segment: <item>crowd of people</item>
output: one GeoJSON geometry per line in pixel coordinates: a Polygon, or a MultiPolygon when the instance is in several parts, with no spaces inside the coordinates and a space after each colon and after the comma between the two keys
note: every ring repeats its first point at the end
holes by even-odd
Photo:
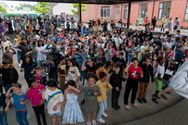
{"type": "Polygon", "coordinates": [[[91,20],[88,27],[78,21],[77,27],[73,18],[67,19],[61,16],[52,17],[46,16],[41,16],[37,18],[30,18],[26,17],[12,17],[9,19],[1,19],[0,25],[2,56],[2,63],[0,66],[1,81],[0,86],[0,125],[7,125],[7,114],[9,106],[13,103],[15,110],[17,123],[20,125],[30,125],[27,118],[28,110],[27,105],[31,104],[37,119],[37,125],[47,125],[46,119],[45,108],[46,106],[48,114],[52,120],[52,125],[71,124],[76,124],[80,122],[84,122],[88,125],[96,125],[97,121],[101,123],[105,123],[104,117],[108,117],[105,109],[110,108],[107,104],[107,92],[111,90],[111,108],[118,110],[123,107],[128,110],[138,107],[136,100],[140,103],[148,103],[146,97],[148,85],[154,83],[156,90],[151,96],[154,103],[158,104],[161,98],[166,99],[168,98],[167,94],[170,93],[169,85],[171,77],[178,69],[181,64],[188,59],[188,41],[187,37],[181,35],[179,29],[174,36],[168,32],[154,36],[151,29],[139,31],[131,29],[125,29],[121,27],[117,27],[113,25],[112,30],[109,31],[106,21],[102,22],[99,20],[91,20]],[[124,95],[124,106],[119,105],[119,98],[123,87],[122,83],[126,83],[124,95]],[[18,83],[19,76],[18,74],[19,70],[24,73],[25,82],[18,83]],[[27,84],[28,90],[24,93],[21,88],[23,84],[27,84]],[[99,25],[103,25],[103,31],[98,30],[99,25]],[[80,104],[84,106],[84,111],[80,108],[80,104]],[[17,61],[12,57],[17,54],[17,61]],[[130,92],[132,91],[130,103],[129,100],[130,92]],[[13,102],[9,99],[13,97],[13,102]],[[77,101],[80,97],[81,102],[77,101]]]}
{"type": "Polygon", "coordinates": [[[151,21],[151,23],[147,16],[143,19],[144,18],[138,18],[136,22],[136,25],[139,30],[140,26],[144,26],[143,25],[145,26],[145,30],[150,29],[154,31],[155,31],[157,25],[161,26],[160,27],[160,31],[162,32],[166,32],[167,31],[171,33],[174,33],[181,28],[180,25],[180,20],[177,16],[174,21],[172,18],[169,18],[169,19],[165,16],[162,17],[160,23],[158,22],[157,24],[157,20],[156,16],[153,17],[151,21]]]}

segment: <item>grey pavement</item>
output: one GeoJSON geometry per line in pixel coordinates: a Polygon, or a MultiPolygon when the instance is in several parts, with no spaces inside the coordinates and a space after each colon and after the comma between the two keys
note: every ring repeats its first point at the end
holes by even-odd
{"type": "Polygon", "coordinates": [[[154,114],[152,115],[139,120],[137,120],[123,124],[120,125],[187,125],[188,123],[188,116],[187,118],[188,110],[188,100],[185,99],[181,101],[175,105],[164,110],[156,114],[154,114]]]}

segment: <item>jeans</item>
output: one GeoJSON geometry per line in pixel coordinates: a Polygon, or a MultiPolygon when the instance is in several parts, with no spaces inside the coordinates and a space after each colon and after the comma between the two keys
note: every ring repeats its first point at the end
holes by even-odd
{"type": "Polygon", "coordinates": [[[43,125],[46,125],[47,125],[45,113],[44,109],[45,111],[45,105],[43,104],[39,106],[33,106],[33,109],[35,113],[37,120],[38,125],[42,125],[41,123],[41,119],[40,119],[41,117],[43,121],[43,125]]]}
{"type": "Polygon", "coordinates": [[[21,125],[29,125],[27,118],[27,110],[25,111],[16,111],[16,119],[18,124],[21,125]]]}
{"type": "Polygon", "coordinates": [[[0,112],[0,125],[8,125],[7,118],[7,114],[4,112],[0,112]]]}
{"type": "Polygon", "coordinates": [[[102,118],[102,114],[106,112],[105,111],[107,108],[107,100],[103,100],[105,101],[99,102],[99,110],[97,118],[98,119],[102,118]]]}

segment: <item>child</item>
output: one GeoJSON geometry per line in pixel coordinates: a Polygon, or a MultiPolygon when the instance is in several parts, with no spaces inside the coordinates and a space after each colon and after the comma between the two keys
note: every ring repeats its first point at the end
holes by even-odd
{"type": "Polygon", "coordinates": [[[112,89],[112,85],[111,87],[110,83],[106,82],[107,80],[107,76],[105,72],[100,72],[99,74],[100,80],[96,83],[98,87],[99,87],[101,92],[101,96],[97,97],[98,98],[99,106],[99,110],[98,114],[97,119],[100,123],[105,123],[105,120],[102,119],[102,116],[107,117],[107,113],[106,115],[105,111],[107,108],[107,91],[108,89],[112,89]]]}
{"type": "Polygon", "coordinates": [[[164,90],[161,95],[162,98],[166,99],[168,98],[164,95],[167,93],[171,93],[170,92],[169,90],[170,90],[169,86],[170,82],[170,80],[174,72],[174,69],[173,64],[170,63],[167,68],[165,72],[163,77],[164,85],[162,89],[164,90]]]}
{"type": "Polygon", "coordinates": [[[49,79],[53,79],[57,80],[57,68],[55,64],[52,59],[52,56],[48,55],[47,59],[47,63],[45,63],[46,68],[47,66],[48,77],[49,79]]]}
{"type": "Polygon", "coordinates": [[[35,68],[35,77],[37,82],[43,85],[46,85],[46,74],[43,70],[43,67],[41,66],[39,66],[35,68]]]}
{"type": "Polygon", "coordinates": [[[26,55],[25,57],[24,55],[23,64],[21,66],[21,71],[20,69],[21,72],[24,71],[24,77],[29,87],[31,87],[31,84],[29,80],[32,76],[33,78],[33,74],[32,73],[37,65],[38,64],[36,64],[32,61],[32,57],[30,55],[26,55]]]}
{"type": "Polygon", "coordinates": [[[57,83],[54,79],[50,79],[47,83],[47,89],[45,91],[43,95],[43,97],[46,101],[47,108],[49,116],[53,117],[52,118],[52,120],[53,124],[51,125],[56,125],[58,122],[58,125],[62,124],[61,123],[62,112],[61,111],[61,107],[64,99],[63,94],[61,90],[57,88],[57,83]]]}
{"type": "Polygon", "coordinates": [[[78,100],[78,94],[81,92],[76,88],[76,84],[75,81],[71,80],[70,79],[67,83],[67,89],[65,89],[65,99],[66,103],[65,104],[63,117],[62,124],[73,124],[77,125],[76,124],[84,121],[84,120],[79,104],[77,98],[78,100]]]}
{"type": "Polygon", "coordinates": [[[101,95],[101,93],[99,87],[95,85],[95,79],[96,79],[94,75],[95,74],[88,74],[87,78],[88,84],[88,86],[85,86],[83,89],[83,96],[85,100],[85,103],[84,108],[86,112],[87,123],[85,124],[90,125],[91,125],[91,121],[92,123],[92,125],[96,125],[96,113],[98,110],[98,104],[97,97],[101,95]]]}
{"type": "Polygon", "coordinates": [[[7,118],[7,114],[8,108],[10,104],[10,101],[7,101],[6,103],[6,97],[4,93],[3,92],[3,87],[4,86],[0,85],[0,125],[8,125],[7,118]]]}
{"type": "Polygon", "coordinates": [[[60,88],[63,92],[65,88],[65,81],[66,67],[66,62],[67,64],[65,57],[64,60],[63,58],[58,66],[58,80],[60,84],[60,88]]]}
{"type": "Polygon", "coordinates": [[[43,121],[43,125],[47,125],[46,120],[45,113],[44,108],[45,110],[45,106],[44,101],[42,97],[42,93],[44,90],[44,85],[39,84],[34,78],[31,78],[30,81],[31,82],[31,86],[28,90],[26,94],[27,99],[30,101],[31,101],[33,109],[35,113],[37,120],[38,125],[41,125],[41,121],[40,119],[41,117],[43,121]]]}
{"type": "Polygon", "coordinates": [[[98,65],[98,69],[96,71],[96,75],[98,79],[100,79],[100,75],[99,77],[100,72],[102,72],[106,73],[107,77],[108,75],[108,70],[105,68],[103,63],[99,63],[98,65]]]}
{"type": "Polygon", "coordinates": [[[121,66],[118,64],[117,63],[114,67],[114,71],[110,77],[110,80],[109,81],[113,88],[112,91],[112,97],[111,102],[112,100],[112,108],[116,108],[114,109],[116,110],[120,109],[120,107],[118,103],[119,98],[122,87],[122,82],[124,79],[122,73],[120,73],[121,66]]]}
{"type": "Polygon", "coordinates": [[[6,97],[10,98],[8,97],[12,97],[14,102],[14,106],[16,111],[16,119],[18,124],[21,125],[29,125],[27,118],[27,108],[26,103],[27,105],[27,100],[25,95],[22,91],[21,93],[21,84],[17,83],[18,84],[13,84],[13,86],[7,91],[6,96],[6,97]],[[12,95],[11,92],[11,91],[13,91],[12,95]]]}
{"type": "Polygon", "coordinates": [[[157,100],[161,97],[158,96],[161,91],[162,91],[163,83],[163,77],[165,72],[164,59],[161,55],[160,58],[159,56],[157,60],[158,64],[157,69],[155,76],[156,90],[154,94],[152,96],[152,101],[157,104],[158,104],[158,101],[157,100]]]}

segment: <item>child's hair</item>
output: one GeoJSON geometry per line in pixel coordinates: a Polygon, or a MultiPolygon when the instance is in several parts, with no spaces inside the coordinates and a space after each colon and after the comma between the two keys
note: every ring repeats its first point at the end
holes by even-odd
{"type": "Polygon", "coordinates": [[[76,85],[75,81],[71,80],[70,79],[67,83],[67,87],[69,85],[75,87],[76,87],[76,85]]]}
{"type": "Polygon", "coordinates": [[[22,85],[19,83],[15,83],[17,84],[13,84],[12,87],[17,87],[21,89],[22,85]]]}
{"type": "Polygon", "coordinates": [[[121,65],[117,63],[113,65],[113,68],[121,68],[121,65]]]}
{"type": "Polygon", "coordinates": [[[47,82],[47,86],[52,87],[57,87],[57,81],[55,79],[51,79],[47,82]]]}
{"type": "Polygon", "coordinates": [[[105,72],[100,72],[99,75],[100,79],[102,79],[107,76],[105,72]]]}
{"type": "Polygon", "coordinates": [[[95,79],[96,81],[96,77],[95,74],[91,73],[88,73],[87,76],[87,80],[91,78],[95,79]]]}
{"type": "Polygon", "coordinates": [[[36,67],[35,70],[39,70],[43,68],[42,65],[40,65],[36,67]]]}
{"type": "Polygon", "coordinates": [[[36,81],[35,77],[31,77],[30,79],[29,77],[29,81],[32,85],[32,83],[36,82],[36,81]]]}
{"type": "Polygon", "coordinates": [[[32,56],[30,54],[26,54],[24,57],[23,61],[24,65],[26,62],[26,58],[29,58],[30,59],[30,63],[32,63],[32,56]]]}

